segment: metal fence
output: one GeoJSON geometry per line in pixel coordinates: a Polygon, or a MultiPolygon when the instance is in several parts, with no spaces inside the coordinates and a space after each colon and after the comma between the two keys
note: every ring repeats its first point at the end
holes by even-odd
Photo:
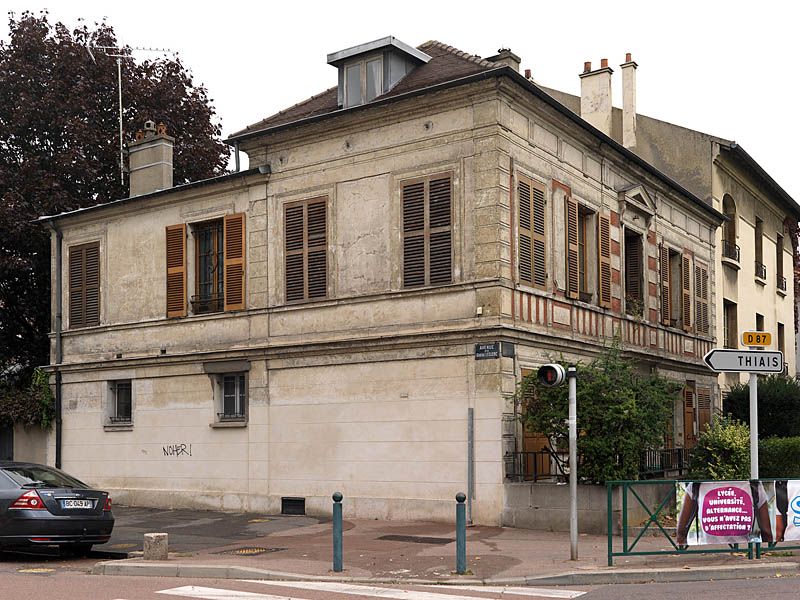
{"type": "Polygon", "coordinates": [[[690,450],[686,448],[668,448],[656,450],[647,450],[642,453],[640,465],[640,478],[672,477],[685,475],[688,471],[690,450]]]}

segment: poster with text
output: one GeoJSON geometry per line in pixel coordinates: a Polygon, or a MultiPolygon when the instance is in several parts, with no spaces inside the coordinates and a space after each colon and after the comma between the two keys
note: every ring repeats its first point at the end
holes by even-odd
{"type": "Polygon", "coordinates": [[[775,526],[776,540],[781,541],[793,541],[800,540],[800,480],[780,480],[775,482],[776,506],[775,526]]]}
{"type": "Polygon", "coordinates": [[[676,493],[678,512],[676,542],[680,545],[700,545],[745,543],[773,540],[773,524],[771,520],[771,510],[774,506],[775,486],[770,482],[726,481],[678,483],[676,493]]]}

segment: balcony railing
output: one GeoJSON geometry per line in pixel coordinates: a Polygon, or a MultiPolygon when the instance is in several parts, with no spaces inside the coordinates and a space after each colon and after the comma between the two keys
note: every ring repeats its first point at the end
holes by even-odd
{"type": "Polygon", "coordinates": [[[192,310],[194,314],[201,314],[218,312],[222,312],[224,307],[224,298],[222,294],[211,294],[213,295],[203,296],[197,295],[192,297],[191,300],[192,310]]]}
{"type": "Polygon", "coordinates": [[[723,257],[739,262],[740,258],[740,249],[738,245],[726,240],[722,240],[722,251],[723,257]]]}
{"type": "Polygon", "coordinates": [[[755,265],[755,276],[765,281],[767,277],[767,271],[766,266],[762,263],[756,260],[755,265]]]}
{"type": "Polygon", "coordinates": [[[671,476],[680,476],[685,475],[688,470],[689,460],[689,449],[683,448],[666,448],[657,450],[648,450],[643,452],[640,463],[640,478],[647,478],[664,477],[668,474],[671,476]]]}
{"type": "Polygon", "coordinates": [[[787,281],[786,277],[781,276],[777,276],[777,288],[782,291],[785,292],[787,291],[787,281]]]}

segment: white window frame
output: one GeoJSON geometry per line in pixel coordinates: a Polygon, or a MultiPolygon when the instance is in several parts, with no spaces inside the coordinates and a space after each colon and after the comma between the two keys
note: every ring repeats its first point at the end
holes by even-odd
{"type": "Polygon", "coordinates": [[[223,426],[228,425],[235,426],[247,423],[249,408],[249,374],[245,371],[236,372],[216,373],[211,375],[214,393],[214,424],[223,426]],[[235,403],[239,404],[239,411],[228,415],[224,414],[225,404],[225,388],[226,380],[232,380],[235,387],[235,403]]]}
{"type": "Polygon", "coordinates": [[[123,429],[128,430],[132,428],[134,422],[135,402],[133,379],[117,379],[108,381],[106,387],[106,407],[105,426],[106,430],[112,430],[123,429]],[[130,414],[128,419],[120,418],[117,405],[118,397],[118,393],[120,385],[125,385],[129,386],[130,400],[130,414]]]}

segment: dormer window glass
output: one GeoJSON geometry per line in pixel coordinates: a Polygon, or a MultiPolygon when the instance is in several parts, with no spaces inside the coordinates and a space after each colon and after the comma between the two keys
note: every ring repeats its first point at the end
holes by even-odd
{"type": "Polygon", "coordinates": [[[351,64],[345,66],[345,108],[360,105],[373,100],[382,93],[383,83],[383,59],[379,57],[372,59],[351,64]]]}

